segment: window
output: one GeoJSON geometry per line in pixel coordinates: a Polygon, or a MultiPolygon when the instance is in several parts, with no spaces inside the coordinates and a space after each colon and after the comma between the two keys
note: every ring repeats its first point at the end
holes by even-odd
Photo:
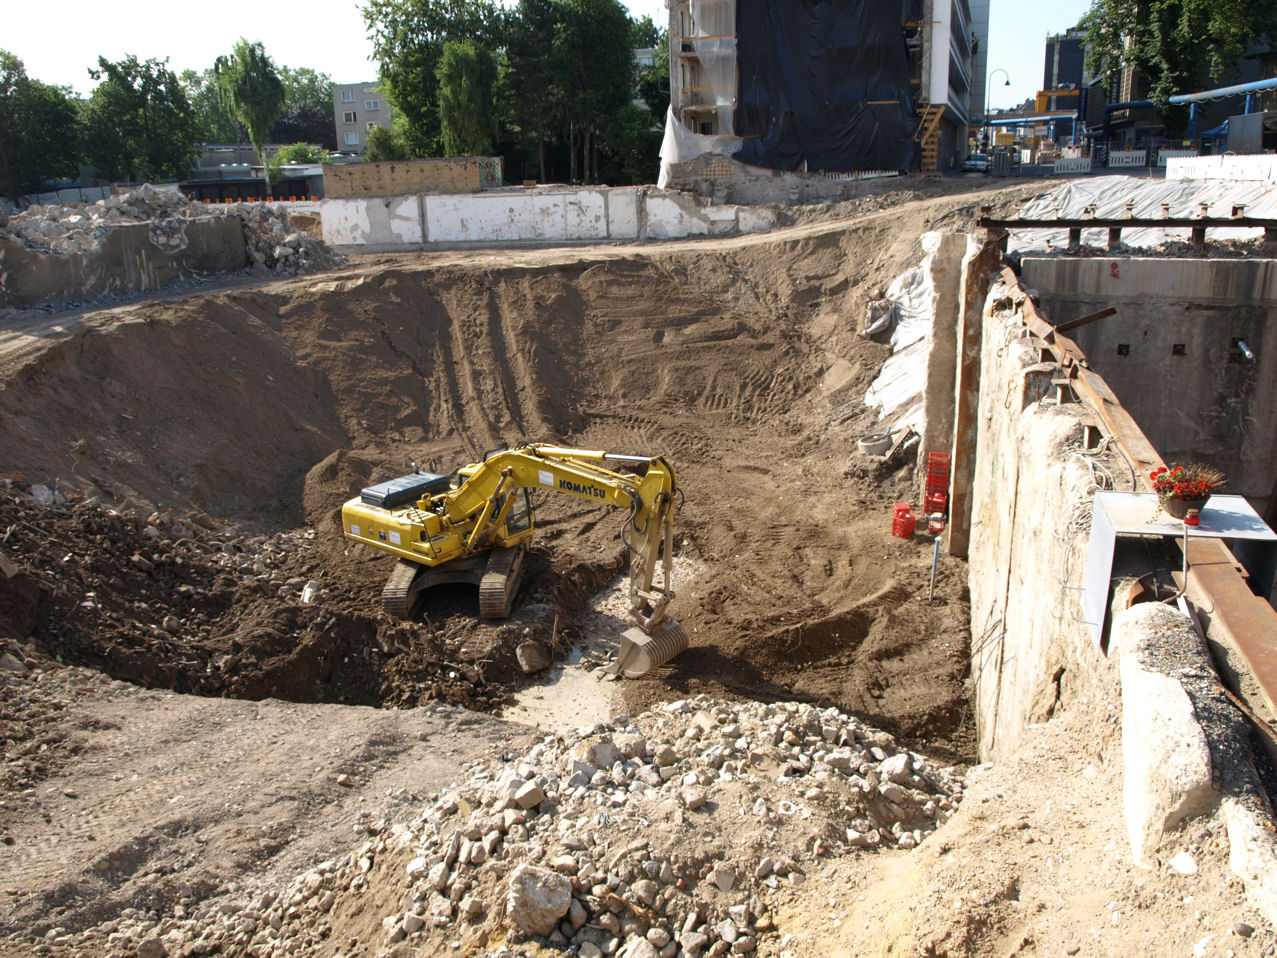
{"type": "Polygon", "coordinates": [[[345,134],[344,140],[346,145],[359,145],[359,136],[357,132],[349,132],[345,134]]]}
{"type": "Polygon", "coordinates": [[[356,95],[354,90],[342,90],[342,101],[352,103],[355,101],[356,95]]]}
{"type": "Polygon", "coordinates": [[[342,123],[352,124],[356,122],[356,115],[355,111],[345,111],[342,115],[342,123]]]}
{"type": "Polygon", "coordinates": [[[380,111],[380,101],[376,99],[370,99],[365,101],[365,108],[369,111],[380,111]]]}
{"type": "Polygon", "coordinates": [[[366,129],[370,130],[381,126],[383,125],[376,121],[369,121],[366,125],[366,129]]]}

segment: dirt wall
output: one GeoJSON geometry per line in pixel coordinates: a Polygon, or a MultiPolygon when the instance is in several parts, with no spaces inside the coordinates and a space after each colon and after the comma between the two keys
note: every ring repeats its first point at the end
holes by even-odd
{"type": "Polygon", "coordinates": [[[105,294],[122,295],[165,287],[182,280],[238,270],[249,264],[242,226],[238,218],[212,217],[192,220],[185,224],[186,247],[177,252],[168,252],[152,242],[149,224],[119,225],[106,234],[96,247],[84,253],[39,253],[14,240],[0,238],[0,307],[23,308],[44,303],[87,298],[105,294]]]}

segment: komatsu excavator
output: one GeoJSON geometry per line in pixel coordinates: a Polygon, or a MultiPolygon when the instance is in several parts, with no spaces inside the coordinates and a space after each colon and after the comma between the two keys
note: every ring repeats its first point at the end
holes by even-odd
{"type": "Polygon", "coordinates": [[[664,459],[529,443],[485,454],[484,461],[459,468],[453,478],[415,469],[413,473],[366,488],[342,507],[344,537],[399,557],[381,595],[384,610],[395,617],[411,618],[425,590],[440,583],[477,583],[481,619],[507,618],[524,572],[524,561],[534,533],[530,489],[550,490],[629,510],[621,535],[631,551],[630,582],[630,615],[636,626],[624,632],[610,672],[630,678],[641,677],[688,648],[688,634],[665,611],[671,599],[672,543],[676,487],[675,472],[664,459]],[[658,560],[662,570],[661,584],[654,582],[658,560]]]}

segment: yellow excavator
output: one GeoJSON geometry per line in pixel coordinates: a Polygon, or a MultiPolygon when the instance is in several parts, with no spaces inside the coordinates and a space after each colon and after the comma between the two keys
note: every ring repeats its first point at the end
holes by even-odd
{"type": "Polygon", "coordinates": [[[384,611],[398,618],[412,618],[425,590],[442,583],[478,584],[480,618],[501,619],[510,615],[534,531],[531,490],[549,490],[628,510],[621,536],[630,549],[630,617],[636,624],[622,635],[616,657],[607,670],[630,679],[644,675],[688,648],[687,632],[666,613],[671,600],[672,542],[677,486],[673,468],[662,458],[575,449],[540,443],[528,443],[487,453],[481,462],[462,466],[452,478],[414,468],[412,473],[366,488],[341,509],[345,538],[399,557],[381,594],[384,611]],[[658,561],[663,574],[659,586],[655,580],[658,561]]]}

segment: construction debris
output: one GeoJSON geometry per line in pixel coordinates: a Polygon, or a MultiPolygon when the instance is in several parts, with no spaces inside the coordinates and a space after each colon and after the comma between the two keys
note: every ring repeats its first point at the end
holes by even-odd
{"type": "Polygon", "coordinates": [[[62,254],[86,253],[98,248],[113,229],[124,225],[149,224],[149,238],[159,249],[176,254],[187,247],[186,224],[194,218],[235,216],[242,222],[249,257],[255,267],[288,276],[331,268],[346,261],[318,240],[293,225],[287,207],[282,204],[240,203],[216,207],[195,203],[179,191],[156,188],[147,184],[127,192],[114,194],[94,203],[63,205],[34,205],[10,216],[0,226],[0,238],[16,239],[35,252],[62,254]]]}
{"type": "Polygon", "coordinates": [[[263,889],[197,904],[161,921],[138,911],[76,936],[78,946],[128,952],[158,939],[170,954],[329,954],[347,944],[328,940],[333,927],[329,913],[383,907],[381,955],[403,942],[412,954],[443,954],[462,946],[464,954],[524,955],[519,943],[582,955],[675,956],[775,953],[774,905],[827,862],[880,847],[913,848],[950,816],[962,798],[962,773],[898,747],[892,737],[838,711],[793,703],[728,703],[701,697],[667,703],[632,720],[625,716],[562,737],[548,736],[521,755],[507,755],[501,764],[477,764],[464,781],[443,791],[410,822],[373,821],[366,811],[353,825],[366,839],[339,860],[323,862],[280,889],[263,889]],[[402,889],[396,905],[383,896],[391,881],[402,889]],[[486,943],[503,938],[513,946],[485,951],[486,943]]]}

